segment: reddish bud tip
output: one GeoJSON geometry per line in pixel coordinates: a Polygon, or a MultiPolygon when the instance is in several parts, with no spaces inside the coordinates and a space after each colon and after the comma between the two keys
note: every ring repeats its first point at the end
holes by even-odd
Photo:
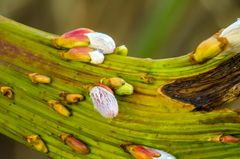
{"type": "Polygon", "coordinates": [[[77,61],[85,62],[89,62],[93,64],[99,64],[103,63],[104,59],[104,55],[98,50],[93,50],[92,48],[88,47],[75,47],[77,48],[73,48],[66,52],[61,52],[60,55],[63,59],[77,61]]]}
{"type": "Polygon", "coordinates": [[[60,139],[67,145],[72,148],[75,152],[83,154],[88,154],[90,151],[88,147],[81,141],[77,139],[71,135],[69,134],[63,133],[60,135],[60,139]]]}
{"type": "Polygon", "coordinates": [[[125,151],[129,153],[134,157],[137,159],[153,159],[155,157],[159,157],[161,156],[160,153],[153,149],[140,145],[128,144],[130,145],[121,145],[122,149],[123,147],[125,151]]]}
{"type": "Polygon", "coordinates": [[[101,87],[107,90],[113,94],[113,92],[111,88],[106,85],[101,83],[97,83],[96,85],[101,87]]]}
{"type": "Polygon", "coordinates": [[[70,60],[85,62],[89,62],[91,61],[91,57],[89,56],[89,52],[93,51],[94,50],[88,47],[76,47],[78,48],[73,48],[66,52],[63,52],[60,54],[63,59],[70,60]]]}
{"type": "Polygon", "coordinates": [[[94,32],[93,30],[86,28],[79,28],[65,33],[58,38],[54,40],[55,44],[57,47],[70,48],[76,47],[87,46],[89,45],[89,40],[87,36],[84,34],[94,32]]]}
{"type": "Polygon", "coordinates": [[[220,142],[225,143],[240,143],[240,138],[229,135],[225,135],[220,137],[220,142]]]}

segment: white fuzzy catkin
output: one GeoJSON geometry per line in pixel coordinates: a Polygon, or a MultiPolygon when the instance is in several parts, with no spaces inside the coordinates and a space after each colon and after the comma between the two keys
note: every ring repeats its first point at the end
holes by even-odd
{"type": "Polygon", "coordinates": [[[94,107],[103,117],[111,119],[117,116],[118,114],[118,105],[117,101],[115,97],[111,92],[104,88],[99,86],[95,86],[91,89],[90,94],[90,96],[92,100],[94,107]]]}
{"type": "Polygon", "coordinates": [[[228,50],[226,51],[230,50],[228,51],[239,53],[240,51],[240,20],[238,17],[237,21],[230,25],[221,32],[220,37],[223,37],[227,39],[229,44],[228,50]]]}
{"type": "Polygon", "coordinates": [[[240,18],[238,18],[236,22],[233,23],[226,28],[221,32],[220,36],[225,36],[225,35],[230,33],[232,31],[236,29],[239,29],[240,27],[240,18]]]}
{"type": "Polygon", "coordinates": [[[113,39],[109,36],[105,34],[97,32],[91,32],[93,33],[89,33],[83,34],[87,36],[90,42],[90,43],[89,47],[99,50],[100,50],[105,54],[113,53],[116,46],[116,45],[113,39]]]}
{"type": "Polygon", "coordinates": [[[96,51],[89,52],[89,55],[91,59],[90,63],[95,64],[99,64],[103,63],[104,59],[104,55],[98,50],[94,50],[96,51]]]}
{"type": "Polygon", "coordinates": [[[177,158],[172,155],[162,150],[153,149],[160,153],[161,156],[159,157],[155,157],[152,159],[175,159],[177,158]]]}

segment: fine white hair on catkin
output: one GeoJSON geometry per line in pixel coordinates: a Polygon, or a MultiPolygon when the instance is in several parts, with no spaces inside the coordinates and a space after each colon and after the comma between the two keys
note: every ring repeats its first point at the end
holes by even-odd
{"type": "Polygon", "coordinates": [[[96,86],[92,88],[90,92],[90,96],[92,100],[94,107],[102,116],[106,118],[111,118],[109,119],[116,117],[118,114],[118,105],[117,101],[115,97],[111,92],[104,88],[99,86],[96,86]]]}
{"type": "Polygon", "coordinates": [[[87,33],[85,34],[88,38],[90,42],[90,43],[89,47],[99,50],[100,50],[105,54],[113,53],[116,46],[115,41],[110,36],[103,33],[95,32],[91,32],[93,33],[87,33]]]}

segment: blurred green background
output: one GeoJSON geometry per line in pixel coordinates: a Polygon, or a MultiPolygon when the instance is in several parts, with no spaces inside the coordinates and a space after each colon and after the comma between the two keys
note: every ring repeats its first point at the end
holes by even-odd
{"type": "MultiPolygon", "coordinates": [[[[80,27],[87,27],[99,32],[103,32],[112,36],[118,45],[125,44],[129,49],[129,55],[139,57],[163,58],[177,56],[185,54],[194,49],[198,43],[205,39],[220,29],[235,21],[240,15],[240,0],[0,0],[0,14],[8,17],[30,26],[56,34],[61,34],[72,29],[80,27]]],[[[47,158],[26,148],[5,137],[0,136],[0,147],[1,159],[45,159],[47,158]]]]}

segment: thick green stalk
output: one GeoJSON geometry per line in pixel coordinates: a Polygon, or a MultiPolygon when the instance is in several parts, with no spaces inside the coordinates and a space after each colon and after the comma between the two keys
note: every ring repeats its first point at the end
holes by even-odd
{"type": "MultiPolygon", "coordinates": [[[[14,100],[0,95],[0,132],[26,145],[30,146],[25,140],[26,135],[39,134],[45,142],[49,149],[47,155],[53,158],[68,158],[117,159],[132,158],[129,154],[123,151],[119,145],[129,143],[140,144],[167,151],[179,158],[236,158],[240,152],[239,144],[225,144],[209,141],[210,138],[223,134],[228,134],[240,137],[240,127],[238,114],[232,111],[215,110],[208,112],[191,111],[197,106],[192,103],[179,100],[165,94],[168,90],[164,93],[161,88],[175,81],[186,79],[196,78],[201,75],[210,75],[212,71],[222,68],[221,63],[233,61],[232,57],[237,55],[233,53],[222,54],[202,64],[193,64],[189,59],[188,55],[175,58],[158,60],[144,59],[115,55],[107,55],[103,65],[94,65],[80,62],[66,61],[60,58],[59,54],[62,50],[56,49],[52,44],[52,39],[58,36],[31,28],[0,16],[0,86],[11,86],[14,91],[14,100]],[[120,107],[119,115],[112,120],[108,120],[99,115],[94,109],[90,98],[88,88],[98,82],[102,77],[115,77],[119,76],[134,86],[135,91],[133,95],[127,96],[116,96],[120,107]],[[55,112],[48,106],[47,101],[51,99],[61,100],[58,94],[62,91],[73,93],[83,93],[87,99],[79,103],[66,106],[73,112],[70,118],[63,117],[55,112]],[[62,131],[73,135],[87,144],[91,150],[90,154],[84,156],[76,153],[61,142],[59,137],[62,131]],[[34,84],[28,79],[28,74],[35,72],[52,77],[52,84],[34,84]]],[[[207,79],[212,84],[218,83],[207,79]]],[[[231,80],[230,74],[226,80],[231,80]]],[[[220,95],[228,94],[225,92],[220,95]]],[[[215,91],[218,92],[218,86],[215,91]]]]}

